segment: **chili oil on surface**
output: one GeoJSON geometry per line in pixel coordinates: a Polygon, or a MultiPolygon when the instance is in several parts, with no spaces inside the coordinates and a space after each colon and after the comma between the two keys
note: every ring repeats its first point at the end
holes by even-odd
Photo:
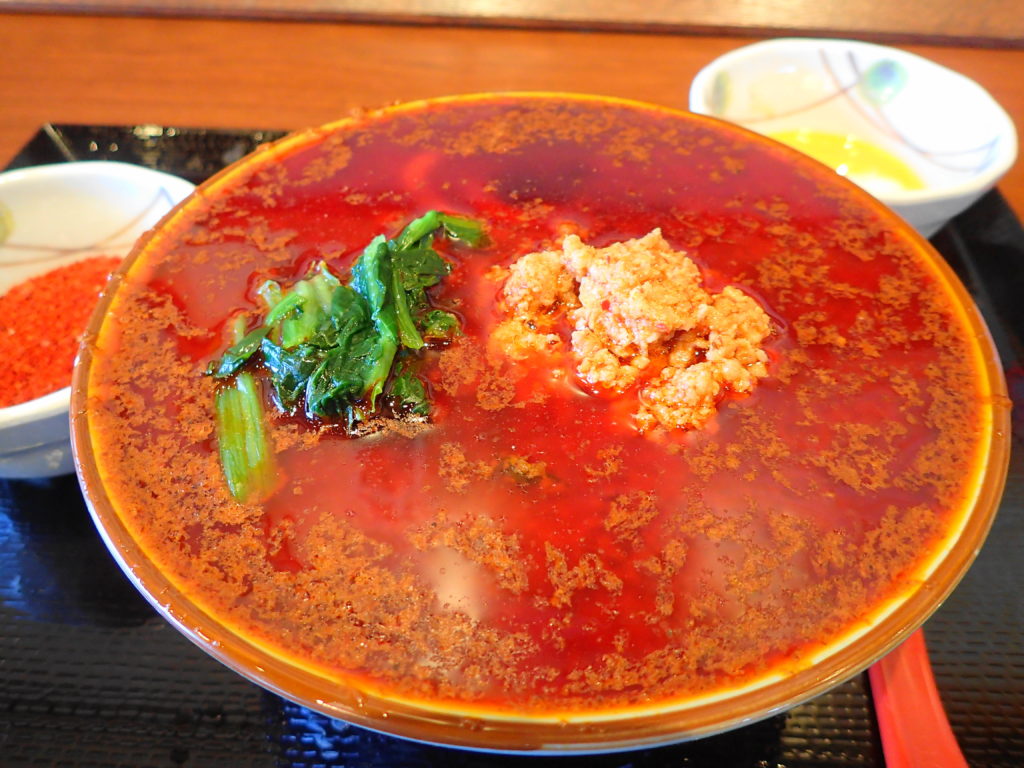
{"type": "Polygon", "coordinates": [[[965,340],[965,324],[910,240],[787,155],[657,111],[537,99],[506,104],[499,98],[385,113],[296,143],[271,163],[251,162],[152,241],[121,283],[100,339],[88,400],[96,456],[119,514],[163,571],[194,601],[238,632],[299,663],[401,698],[527,714],[625,708],[734,688],[805,658],[864,621],[899,592],[970,501],[982,431],[976,354],[965,340]],[[268,278],[290,285],[321,259],[342,275],[374,235],[396,231],[429,208],[468,215],[485,222],[489,241],[481,250],[439,245],[455,269],[430,299],[461,318],[464,335],[446,349],[427,352],[422,370],[434,402],[428,427],[393,424],[375,435],[351,440],[337,426],[272,415],[269,429],[283,480],[265,503],[242,505],[230,498],[218,461],[212,414],[217,381],[202,374],[229,342],[229,322],[240,313],[258,314],[257,287],[268,278]],[[708,291],[735,284],[772,315],[768,373],[752,394],[724,399],[713,421],[698,431],[637,433],[622,398],[593,396],[577,385],[571,368],[490,359],[485,341],[499,318],[496,272],[528,252],[556,247],[567,231],[598,247],[657,229],[698,264],[708,291]]]}

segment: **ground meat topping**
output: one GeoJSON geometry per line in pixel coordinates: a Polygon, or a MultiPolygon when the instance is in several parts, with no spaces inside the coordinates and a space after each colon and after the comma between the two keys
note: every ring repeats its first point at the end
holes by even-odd
{"type": "Polygon", "coordinates": [[[756,300],[732,285],[715,295],[705,290],[699,268],[683,251],[676,251],[656,228],[642,238],[618,242],[602,248],[587,245],[575,234],[566,235],[561,249],[527,254],[511,265],[501,298],[509,317],[495,328],[489,346],[520,362],[538,354],[560,353],[563,345],[556,327],[560,317],[571,323],[571,347],[578,377],[587,387],[622,393],[635,387],[639,403],[633,418],[642,432],[659,425],[671,429],[701,428],[713,415],[726,392],[750,393],[759,379],[767,375],[767,355],[761,345],[771,333],[771,320],[756,300]]]}

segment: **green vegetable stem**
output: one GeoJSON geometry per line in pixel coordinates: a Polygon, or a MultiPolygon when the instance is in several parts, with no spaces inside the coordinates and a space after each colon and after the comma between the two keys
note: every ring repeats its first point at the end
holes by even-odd
{"type": "Polygon", "coordinates": [[[230,385],[220,388],[215,397],[215,406],[219,455],[229,489],[236,499],[243,502],[256,501],[268,495],[276,485],[277,475],[273,453],[266,434],[258,385],[250,373],[241,371],[230,385]]]}

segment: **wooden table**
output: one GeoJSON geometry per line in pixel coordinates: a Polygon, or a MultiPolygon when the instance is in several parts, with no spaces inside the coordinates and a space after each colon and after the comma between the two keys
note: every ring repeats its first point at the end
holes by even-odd
{"type": "MultiPolygon", "coordinates": [[[[599,93],[686,107],[689,83],[696,72],[712,58],[753,38],[656,33],[377,24],[299,21],[0,13],[0,162],[10,158],[44,121],[118,124],[146,122],[183,126],[297,128],[326,122],[358,107],[460,92],[537,89],[599,93]]],[[[1024,50],[1012,47],[992,48],[908,45],[910,49],[979,81],[1024,127],[1024,50]]],[[[1018,213],[1024,213],[1024,163],[1018,163],[1000,186],[1018,213]]]]}

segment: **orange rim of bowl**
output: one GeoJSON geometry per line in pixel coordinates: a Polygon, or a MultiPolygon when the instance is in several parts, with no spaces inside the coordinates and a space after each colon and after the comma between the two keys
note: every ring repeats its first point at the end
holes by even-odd
{"type": "Polygon", "coordinates": [[[103,470],[97,465],[90,428],[89,391],[94,354],[102,345],[104,320],[118,295],[117,284],[134,270],[142,255],[173,235],[186,213],[230,184],[241,173],[330,134],[440,105],[531,100],[569,101],[647,111],[702,124],[746,142],[788,155],[819,180],[832,173],[814,160],[741,127],[710,117],[628,99],[555,92],[513,92],[462,95],[420,100],[379,109],[292,134],[263,147],[212,176],[137,242],[96,308],[80,348],[72,385],[71,428],[75,463],[87,504],[102,538],[127,576],[166,620],[213,657],[260,686],[321,713],[388,734],[436,744],[492,751],[581,753],[604,752],[678,742],[742,726],[800,704],[858,674],[894,648],[922,624],[955,588],[977,555],[992,523],[1005,481],[1009,456],[1009,401],[999,359],[983,319],[963,285],[941,257],[891,211],[851,182],[833,177],[858,204],[893,224],[944,288],[973,339],[979,396],[987,419],[974,464],[973,492],[937,553],[919,567],[909,586],[860,624],[791,671],[775,669],[753,683],[719,695],[660,700],[656,706],[527,715],[467,706],[457,708],[425,700],[404,699],[317,672],[305,663],[257,643],[214,617],[170,580],[146,554],[106,491],[103,470]]]}

